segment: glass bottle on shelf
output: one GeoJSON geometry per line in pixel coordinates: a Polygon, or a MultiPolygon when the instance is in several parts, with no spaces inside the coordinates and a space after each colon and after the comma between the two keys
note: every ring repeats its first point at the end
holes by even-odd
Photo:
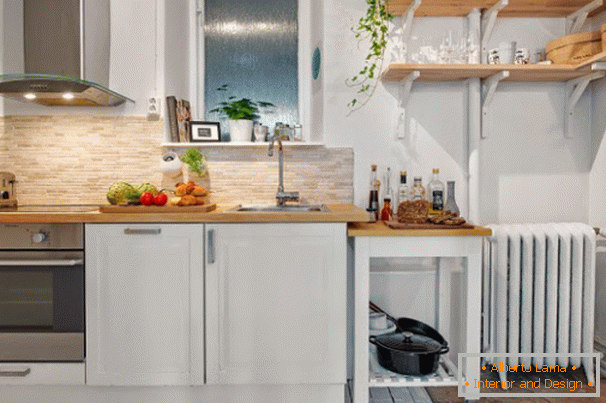
{"type": "Polygon", "coordinates": [[[428,199],[431,203],[430,208],[430,214],[438,214],[442,212],[444,207],[444,193],[445,187],[443,183],[439,179],[439,169],[434,168],[432,172],[433,173],[433,177],[432,181],[428,185],[428,199]]]}
{"type": "Polygon", "coordinates": [[[375,220],[378,220],[379,208],[379,189],[380,183],[377,177],[377,165],[372,164],[371,167],[371,174],[370,187],[368,211],[374,214],[375,220]]]}
{"type": "Polygon", "coordinates": [[[401,203],[405,201],[409,200],[409,190],[407,184],[407,172],[404,170],[400,172],[400,184],[398,190],[398,196],[397,205],[395,210],[397,211],[397,207],[401,203]]]}
{"type": "Polygon", "coordinates": [[[425,198],[425,189],[422,184],[422,177],[414,177],[414,180],[411,192],[411,200],[415,201],[418,200],[424,200],[425,198]]]}
{"type": "Polygon", "coordinates": [[[392,192],[390,184],[391,171],[388,166],[386,176],[386,184],[382,210],[381,213],[381,221],[389,221],[393,219],[393,212],[391,204],[392,196],[392,192]]]}
{"type": "Polygon", "coordinates": [[[447,200],[444,206],[444,211],[449,211],[455,215],[459,215],[460,212],[455,200],[455,182],[453,181],[447,181],[447,200]]]}

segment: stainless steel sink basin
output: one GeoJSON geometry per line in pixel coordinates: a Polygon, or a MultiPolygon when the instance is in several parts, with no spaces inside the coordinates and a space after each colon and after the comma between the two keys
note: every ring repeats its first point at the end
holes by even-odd
{"type": "Polygon", "coordinates": [[[328,212],[330,211],[326,205],[322,204],[287,205],[282,206],[274,204],[242,204],[230,209],[226,211],[231,212],[328,212]]]}

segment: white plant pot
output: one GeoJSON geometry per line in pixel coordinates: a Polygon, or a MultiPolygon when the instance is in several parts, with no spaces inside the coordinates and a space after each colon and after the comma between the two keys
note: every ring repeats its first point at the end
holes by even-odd
{"type": "Polygon", "coordinates": [[[252,137],[253,124],[252,120],[239,119],[237,120],[230,120],[229,123],[230,135],[231,141],[235,141],[250,142],[252,137]]]}

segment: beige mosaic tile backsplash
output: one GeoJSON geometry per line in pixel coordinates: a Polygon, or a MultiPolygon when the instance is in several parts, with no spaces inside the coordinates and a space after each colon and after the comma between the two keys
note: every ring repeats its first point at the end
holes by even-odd
{"type": "MultiPolygon", "coordinates": [[[[148,181],[158,185],[172,181],[160,173],[161,154],[167,150],[160,145],[164,126],[162,121],[148,121],[142,117],[71,116],[16,116],[0,117],[0,170],[14,171],[18,180],[17,189],[20,204],[106,204],[105,193],[112,181],[123,180],[133,184],[148,181]]],[[[274,200],[278,182],[278,155],[268,156],[266,147],[208,147],[201,150],[207,155],[214,201],[219,203],[248,202],[270,202],[274,200]]],[[[309,202],[353,203],[353,150],[348,148],[311,147],[285,148],[285,167],[284,178],[286,191],[298,190],[309,202]]]]}

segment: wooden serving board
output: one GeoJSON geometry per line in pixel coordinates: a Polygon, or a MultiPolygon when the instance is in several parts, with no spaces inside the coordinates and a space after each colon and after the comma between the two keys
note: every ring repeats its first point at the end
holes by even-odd
{"type": "Polygon", "coordinates": [[[98,207],[101,213],[202,213],[212,211],[216,209],[216,203],[201,205],[179,206],[172,205],[156,206],[132,205],[123,206],[117,205],[107,205],[98,207]]]}
{"type": "Polygon", "coordinates": [[[472,229],[476,227],[472,224],[466,223],[459,225],[432,224],[428,223],[424,224],[415,224],[401,223],[397,221],[385,221],[384,224],[393,229],[430,229],[434,230],[439,229],[472,229]]]}

